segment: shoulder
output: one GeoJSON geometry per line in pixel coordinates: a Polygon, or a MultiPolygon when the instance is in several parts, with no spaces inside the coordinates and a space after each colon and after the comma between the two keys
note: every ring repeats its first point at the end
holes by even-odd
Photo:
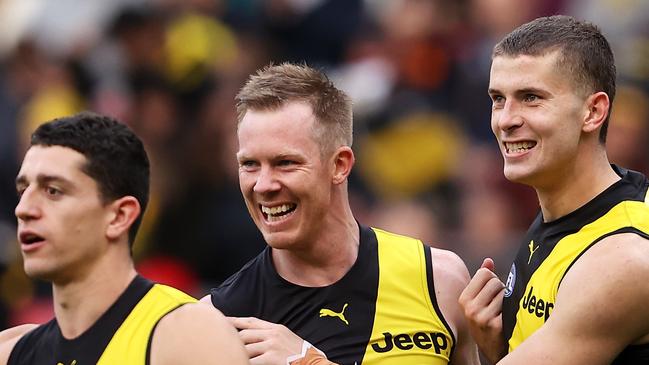
{"type": "Polygon", "coordinates": [[[173,328],[174,330],[183,329],[192,332],[202,330],[206,330],[210,331],[214,328],[219,329],[228,323],[221,312],[207,303],[201,302],[195,303],[188,303],[181,306],[168,314],[161,319],[156,330],[156,336],[159,329],[164,333],[164,328],[173,328]]]}
{"type": "Polygon", "coordinates": [[[477,348],[474,341],[470,336],[467,323],[458,301],[461,294],[468,284],[470,280],[470,276],[467,268],[464,262],[458,255],[451,251],[442,249],[430,248],[432,259],[435,292],[435,296],[439,309],[453,331],[456,341],[456,350],[453,355],[451,362],[461,364],[478,364],[477,348]]]}
{"type": "Polygon", "coordinates": [[[4,330],[0,332],[0,345],[9,341],[16,340],[16,341],[28,332],[40,326],[36,324],[24,324],[18,326],[12,327],[4,330]]]}
{"type": "Polygon", "coordinates": [[[563,318],[573,321],[580,320],[583,325],[608,336],[613,336],[624,345],[628,345],[638,338],[645,337],[649,343],[649,314],[646,310],[646,301],[649,295],[649,240],[633,233],[625,233],[607,236],[583,254],[568,271],[560,285],[557,296],[556,305],[552,317],[563,318]],[[588,312],[582,309],[589,308],[588,312]]]}
{"type": "Polygon", "coordinates": [[[431,247],[432,262],[435,281],[435,285],[446,285],[459,288],[460,292],[468,284],[470,277],[467,267],[463,260],[455,253],[448,250],[433,248],[431,247]]]}
{"type": "MultiPolygon", "coordinates": [[[[649,273],[649,239],[643,237],[634,233],[621,233],[608,236],[603,239],[588,250],[575,262],[566,275],[561,285],[569,284],[575,279],[581,279],[585,276],[590,277],[593,275],[600,276],[605,279],[605,283],[610,280],[625,279],[624,282],[630,283],[636,280],[642,281],[649,273]]],[[[641,289],[645,286],[641,286],[637,289],[641,289]]]]}
{"type": "Polygon", "coordinates": [[[24,324],[4,330],[5,331],[0,332],[0,364],[5,364],[8,360],[11,353],[15,345],[20,339],[23,335],[39,326],[35,324],[24,324]]]}
{"type": "Polygon", "coordinates": [[[469,273],[462,259],[456,254],[450,251],[436,248],[430,248],[431,251],[433,271],[433,283],[435,290],[435,296],[438,304],[444,316],[457,333],[459,327],[463,325],[463,318],[458,303],[459,296],[469,282],[470,278],[469,273]]]}
{"type": "MultiPolygon", "coordinates": [[[[185,304],[163,317],[154,331],[151,346],[151,354],[152,364],[185,364],[196,363],[209,364],[228,363],[232,359],[238,359],[245,358],[242,347],[235,330],[222,313],[207,303],[198,302],[185,304]]],[[[239,359],[233,362],[239,364],[239,359]]]]}

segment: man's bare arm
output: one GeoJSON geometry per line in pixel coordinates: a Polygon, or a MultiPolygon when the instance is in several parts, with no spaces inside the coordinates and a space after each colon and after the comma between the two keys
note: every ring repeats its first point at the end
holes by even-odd
{"type": "Polygon", "coordinates": [[[220,364],[247,365],[249,362],[243,346],[235,330],[221,313],[212,306],[204,303],[192,303],[186,304],[165,316],[156,327],[151,346],[151,363],[155,365],[180,364],[193,365],[198,364],[215,365],[220,364]]]}
{"type": "Polygon", "coordinates": [[[5,331],[0,332],[0,365],[8,364],[7,363],[10,355],[15,345],[23,335],[39,326],[35,324],[24,324],[4,330],[5,331]]]}
{"type": "Polygon", "coordinates": [[[461,258],[454,253],[450,251],[431,248],[432,261],[434,281],[436,292],[435,294],[441,311],[454,330],[456,338],[456,347],[451,359],[450,363],[454,365],[478,365],[479,361],[477,347],[474,340],[470,335],[467,322],[463,315],[462,309],[458,304],[458,300],[460,295],[469,282],[470,278],[467,268],[461,258]]]}
{"type": "Polygon", "coordinates": [[[608,237],[587,251],[573,266],[562,281],[552,314],[544,325],[498,364],[503,365],[515,364],[598,365],[609,364],[627,345],[649,343],[649,313],[646,309],[646,303],[649,296],[649,241],[635,234],[621,234],[608,237]]]}

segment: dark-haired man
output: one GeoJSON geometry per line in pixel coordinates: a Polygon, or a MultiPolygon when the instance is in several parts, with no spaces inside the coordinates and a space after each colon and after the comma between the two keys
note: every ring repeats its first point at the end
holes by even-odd
{"type": "Polygon", "coordinates": [[[16,181],[19,202],[15,210],[18,221],[18,238],[27,276],[52,282],[55,319],[42,325],[24,325],[0,332],[0,364],[56,364],[73,365],[96,364],[248,364],[243,348],[234,330],[218,311],[171,287],[152,283],[136,273],[131,255],[131,246],[148,200],[149,182],[149,162],[141,141],[124,125],[111,118],[86,112],[45,123],[34,132],[16,181]]]}
{"type": "Polygon", "coordinates": [[[494,262],[487,258],[464,291],[460,299],[475,339],[488,358],[499,364],[547,364],[566,365],[649,364],[649,280],[649,180],[642,174],[609,164],[606,152],[606,131],[615,91],[616,74],[613,55],[607,40],[594,25],[566,16],[551,16],[537,19],[514,30],[494,47],[489,93],[493,102],[491,125],[504,159],[504,174],[510,180],[531,186],[536,190],[540,205],[540,212],[528,231],[505,284],[492,273],[494,262]]]}

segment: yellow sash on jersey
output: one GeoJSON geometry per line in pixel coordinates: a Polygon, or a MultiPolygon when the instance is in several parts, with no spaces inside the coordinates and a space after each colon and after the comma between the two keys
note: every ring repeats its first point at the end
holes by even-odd
{"type": "Polygon", "coordinates": [[[137,304],[123,323],[116,332],[107,346],[97,364],[102,365],[128,364],[133,365],[145,364],[147,348],[154,327],[162,317],[180,305],[196,301],[196,299],[174,288],[165,285],[155,284],[143,298],[137,304]]]}
{"type": "Polygon", "coordinates": [[[441,365],[448,364],[453,346],[453,337],[435,309],[430,297],[426,271],[425,249],[429,249],[418,240],[372,228],[376,233],[378,244],[379,278],[375,317],[371,337],[364,356],[363,364],[400,365],[420,364],[441,365]]]}

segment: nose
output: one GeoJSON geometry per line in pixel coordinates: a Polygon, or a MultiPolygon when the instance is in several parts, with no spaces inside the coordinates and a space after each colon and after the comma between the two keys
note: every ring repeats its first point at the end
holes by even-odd
{"type": "Polygon", "coordinates": [[[255,184],[253,188],[254,192],[261,194],[277,191],[280,189],[280,185],[278,181],[272,168],[263,166],[260,170],[256,178],[255,184]]]}
{"type": "Polygon", "coordinates": [[[521,113],[520,107],[516,101],[511,99],[506,101],[502,109],[496,110],[492,113],[493,122],[495,127],[499,130],[506,131],[510,131],[521,126],[523,123],[524,119],[521,113]]]}
{"type": "Polygon", "coordinates": [[[33,191],[28,188],[23,192],[15,209],[15,215],[18,220],[24,221],[33,219],[38,218],[41,213],[37,203],[36,198],[33,191]]]}

